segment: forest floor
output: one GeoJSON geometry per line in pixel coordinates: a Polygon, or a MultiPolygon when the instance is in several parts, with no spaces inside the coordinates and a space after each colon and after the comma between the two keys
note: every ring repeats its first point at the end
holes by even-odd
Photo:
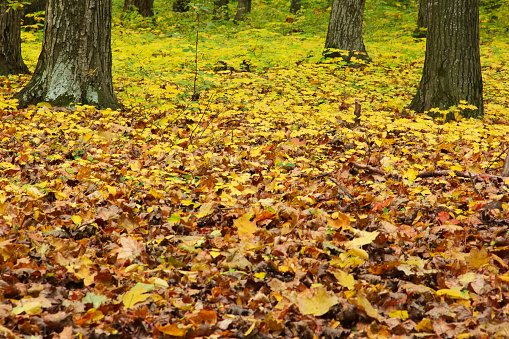
{"type": "MultiPolygon", "coordinates": [[[[0,78],[0,335],[9,338],[126,338],[196,338],[341,338],[390,337],[501,338],[509,336],[509,178],[498,178],[509,145],[508,74],[507,64],[509,45],[504,38],[483,30],[482,48],[485,118],[445,122],[423,114],[403,113],[416,90],[424,58],[424,41],[411,38],[410,24],[416,13],[392,7],[378,13],[367,7],[366,45],[374,63],[355,69],[321,59],[327,12],[310,10],[301,26],[286,19],[276,26],[258,26],[256,21],[202,31],[198,48],[198,101],[189,100],[193,92],[195,47],[190,28],[196,19],[187,13],[187,27],[156,25],[135,17],[113,18],[114,86],[123,107],[118,112],[79,105],[73,110],[44,104],[17,111],[10,96],[26,83],[30,76],[0,78]],[[369,27],[369,21],[388,14],[402,26],[394,30],[392,21],[381,28],[369,27]],[[232,69],[213,70],[219,59],[232,69]],[[356,99],[361,106],[360,121],[354,114],[356,99]]],[[[40,47],[40,34],[24,33],[24,56],[33,71],[40,47]]],[[[461,112],[463,104],[449,112],[461,112]]]]}

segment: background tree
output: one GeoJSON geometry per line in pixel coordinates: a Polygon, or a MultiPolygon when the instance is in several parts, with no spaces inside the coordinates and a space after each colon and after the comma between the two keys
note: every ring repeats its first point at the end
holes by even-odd
{"type": "Polygon", "coordinates": [[[0,75],[6,76],[10,74],[18,74],[22,73],[26,74],[30,72],[22,59],[21,50],[21,34],[20,25],[22,12],[20,7],[16,9],[8,7],[7,0],[0,0],[0,75]]]}
{"type": "Polygon", "coordinates": [[[301,0],[291,0],[290,11],[290,13],[295,14],[301,9],[301,0]]]}
{"type": "Polygon", "coordinates": [[[154,16],[153,7],[154,0],[125,0],[124,5],[123,12],[127,11],[132,6],[134,6],[139,12],[143,17],[150,17],[154,16]]]}
{"type": "Polygon", "coordinates": [[[447,109],[452,106],[458,105],[463,100],[469,104],[474,105],[478,108],[463,110],[464,117],[479,117],[483,115],[483,87],[481,71],[479,41],[479,0],[442,0],[430,2],[430,17],[435,19],[428,22],[425,62],[421,81],[416,94],[409,107],[412,111],[421,112],[428,111],[432,108],[447,109]]]}
{"type": "Polygon", "coordinates": [[[24,6],[23,15],[23,26],[31,26],[35,28],[38,23],[43,20],[36,20],[36,18],[42,18],[45,10],[47,0],[32,0],[29,4],[24,6]]]}
{"type": "Polygon", "coordinates": [[[214,4],[213,15],[213,20],[217,20],[228,19],[228,8],[229,0],[216,0],[212,3],[214,4]]]}
{"type": "Polygon", "coordinates": [[[427,29],[429,20],[429,15],[430,11],[428,7],[431,3],[431,0],[419,0],[419,7],[418,14],[417,27],[414,33],[414,37],[419,38],[425,38],[426,36],[427,29]]]}
{"type": "Polygon", "coordinates": [[[42,49],[35,71],[29,83],[15,96],[19,101],[20,108],[40,102],[48,102],[55,106],[68,106],[72,103],[79,103],[97,106],[99,108],[108,108],[117,109],[119,105],[113,90],[111,68],[112,64],[111,45],[111,0],[83,0],[77,2],[73,0],[48,0],[46,11],[42,49]]]}
{"type": "Polygon", "coordinates": [[[173,11],[175,12],[179,12],[181,13],[189,11],[190,7],[189,4],[190,4],[190,0],[175,0],[172,6],[173,11]]]}
{"type": "Polygon", "coordinates": [[[238,0],[237,13],[236,11],[235,21],[240,21],[244,20],[245,15],[251,12],[251,7],[252,1],[250,0],[238,0]]]}
{"type": "Polygon", "coordinates": [[[370,60],[365,48],[362,35],[362,29],[365,4],[365,0],[334,0],[332,4],[331,12],[325,46],[324,57],[337,57],[341,56],[345,61],[350,63],[353,57],[367,61],[370,60]],[[349,52],[347,55],[336,50],[349,52]]]}

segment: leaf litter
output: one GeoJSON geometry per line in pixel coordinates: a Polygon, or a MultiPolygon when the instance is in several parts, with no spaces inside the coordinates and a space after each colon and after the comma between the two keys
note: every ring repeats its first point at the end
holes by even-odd
{"type": "MultiPolygon", "coordinates": [[[[402,108],[412,97],[408,86],[420,69],[402,62],[394,66],[377,63],[358,69],[346,69],[335,64],[299,64],[292,69],[274,68],[256,72],[208,72],[221,85],[201,92],[200,102],[186,102],[183,87],[168,80],[136,79],[136,87],[154,89],[141,96],[120,91],[125,107],[120,112],[79,105],[73,110],[43,105],[18,111],[8,98],[13,88],[3,86],[0,113],[0,333],[7,338],[42,336],[57,332],[62,339],[73,336],[286,338],[429,337],[505,337],[508,333],[509,230],[508,179],[497,177],[508,148],[507,102],[504,96],[487,94],[486,118],[445,123],[420,114],[405,113],[402,108]],[[362,106],[360,119],[354,114],[355,98],[362,106]]],[[[501,78],[495,61],[483,71],[501,78]]],[[[117,90],[134,79],[116,76],[117,90]]]]}

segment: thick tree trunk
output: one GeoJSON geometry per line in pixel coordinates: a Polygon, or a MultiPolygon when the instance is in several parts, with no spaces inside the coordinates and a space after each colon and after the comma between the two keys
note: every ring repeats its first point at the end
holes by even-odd
{"type": "Polygon", "coordinates": [[[295,14],[299,11],[300,11],[301,7],[301,0],[291,0],[290,11],[290,13],[295,14]]]}
{"type": "Polygon", "coordinates": [[[130,6],[133,6],[138,9],[139,13],[144,17],[150,17],[154,16],[153,7],[154,0],[125,0],[124,4],[124,8],[123,10],[124,12],[128,10],[130,6]]]}
{"type": "Polygon", "coordinates": [[[418,112],[428,111],[432,108],[438,108],[444,110],[457,105],[462,101],[475,105],[477,109],[463,109],[463,117],[481,117],[483,113],[483,89],[480,60],[479,39],[479,5],[478,0],[442,0],[433,2],[430,7],[430,17],[435,19],[428,22],[428,28],[425,60],[422,78],[417,92],[408,109],[418,112]]]}
{"type": "Polygon", "coordinates": [[[227,20],[229,16],[228,11],[228,6],[229,0],[216,0],[214,1],[213,20],[227,20]]]}
{"type": "Polygon", "coordinates": [[[415,31],[414,32],[414,37],[419,38],[425,38],[428,26],[428,22],[430,21],[429,14],[430,12],[429,7],[432,1],[435,1],[433,0],[419,0],[419,9],[418,14],[417,27],[415,31]]]}
{"type": "Polygon", "coordinates": [[[251,5],[252,1],[250,0],[238,0],[237,13],[236,11],[235,21],[240,21],[244,20],[245,15],[251,12],[251,5]]]}
{"type": "Polygon", "coordinates": [[[21,38],[20,33],[21,11],[10,8],[7,13],[7,0],[0,0],[0,75],[5,76],[12,74],[29,74],[29,71],[22,59],[21,50],[21,38]]]}
{"type": "Polygon", "coordinates": [[[101,108],[108,108],[117,109],[119,105],[113,90],[112,79],[111,30],[111,0],[48,0],[42,49],[34,74],[30,82],[15,96],[19,101],[21,107],[40,102],[48,102],[55,106],[69,107],[71,103],[92,105],[101,108]]]}
{"type": "Polygon", "coordinates": [[[364,45],[362,34],[363,17],[365,4],[365,0],[334,0],[332,4],[331,12],[325,46],[324,57],[341,57],[348,63],[352,62],[352,58],[361,59],[365,61],[370,61],[364,45]]]}
{"type": "Polygon", "coordinates": [[[33,14],[45,11],[46,5],[47,0],[32,0],[28,6],[27,4],[24,8],[23,17],[23,25],[26,26],[32,26],[36,29],[37,28],[37,24],[41,22],[34,19],[33,14]]]}

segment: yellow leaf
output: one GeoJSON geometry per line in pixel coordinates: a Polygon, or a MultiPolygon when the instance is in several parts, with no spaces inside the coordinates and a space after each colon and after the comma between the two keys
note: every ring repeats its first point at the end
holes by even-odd
{"type": "Polygon", "coordinates": [[[116,188],[114,186],[106,185],[105,186],[107,189],[110,195],[111,194],[113,196],[117,195],[116,194],[116,188]]]}
{"type": "Polygon", "coordinates": [[[358,248],[354,248],[350,250],[349,249],[348,253],[361,259],[368,260],[369,258],[369,254],[365,251],[362,249],[358,248]]]}
{"type": "Polygon", "coordinates": [[[125,294],[123,298],[123,303],[126,308],[131,308],[135,306],[138,302],[142,302],[152,295],[147,293],[154,289],[154,285],[150,284],[137,283],[134,287],[125,294]]]}
{"type": "Polygon", "coordinates": [[[476,276],[477,275],[473,272],[469,272],[461,277],[460,280],[464,285],[464,286],[475,280],[476,276]]]}
{"type": "Polygon", "coordinates": [[[399,318],[403,320],[406,320],[408,317],[408,311],[398,310],[391,310],[389,313],[389,317],[392,318],[399,318]]]}
{"type": "Polygon", "coordinates": [[[234,226],[237,227],[238,231],[239,237],[245,237],[250,238],[254,236],[254,234],[257,230],[256,222],[252,221],[250,221],[251,217],[251,214],[247,213],[245,214],[239,218],[234,221],[234,226]]]}
{"type": "Polygon", "coordinates": [[[71,218],[71,220],[72,220],[74,224],[79,225],[82,223],[82,220],[81,216],[77,215],[73,215],[71,218]]]}
{"type": "Polygon", "coordinates": [[[152,285],[153,283],[155,287],[162,287],[169,288],[169,284],[164,280],[160,278],[154,277],[153,277],[149,279],[149,281],[152,285]]]}
{"type": "Polygon", "coordinates": [[[328,312],[330,308],[338,303],[337,297],[332,293],[328,293],[324,286],[320,286],[316,287],[312,287],[311,289],[307,289],[299,293],[298,294],[294,292],[285,297],[291,301],[298,307],[300,312],[304,315],[310,314],[315,316],[319,316],[323,315],[328,312]]]}
{"type": "Polygon", "coordinates": [[[416,329],[419,332],[433,332],[433,328],[431,320],[427,318],[426,318],[424,319],[423,319],[417,324],[416,329]]]}
{"type": "Polygon", "coordinates": [[[355,286],[355,280],[353,276],[341,270],[337,270],[332,272],[338,281],[340,285],[341,285],[349,289],[349,290],[353,290],[355,286]]]}
{"type": "Polygon", "coordinates": [[[141,170],[142,166],[142,164],[140,160],[135,160],[137,161],[132,162],[130,165],[131,170],[135,172],[139,172],[141,170]]]}
{"type": "Polygon", "coordinates": [[[196,214],[197,218],[202,218],[214,212],[214,203],[204,203],[200,208],[197,215],[196,214]]]}
{"type": "Polygon", "coordinates": [[[350,219],[347,215],[340,212],[335,212],[333,215],[333,219],[329,219],[328,221],[328,225],[333,228],[342,229],[343,229],[347,228],[350,224],[350,219]]]}
{"type": "Polygon", "coordinates": [[[452,299],[463,299],[467,300],[471,298],[466,290],[465,293],[463,293],[459,290],[453,289],[441,289],[436,291],[436,294],[440,296],[443,295],[445,295],[451,298],[452,299]]]}
{"type": "Polygon", "coordinates": [[[24,305],[23,308],[26,314],[33,315],[37,315],[41,313],[42,311],[42,302],[40,301],[36,301],[34,302],[29,302],[24,305]]]}
{"type": "Polygon", "coordinates": [[[366,314],[370,317],[375,319],[379,321],[383,321],[384,319],[383,318],[378,312],[370,303],[361,291],[359,291],[357,297],[357,304],[361,309],[365,311],[366,314]]]}
{"type": "Polygon", "coordinates": [[[34,186],[29,186],[26,190],[27,195],[33,198],[34,199],[39,199],[45,196],[44,195],[42,192],[40,192],[38,188],[34,186]]]}
{"type": "Polygon", "coordinates": [[[350,241],[344,243],[344,245],[346,249],[350,249],[359,248],[365,245],[369,244],[375,240],[379,233],[378,231],[373,231],[375,232],[365,232],[364,231],[365,235],[350,241]]]}
{"type": "Polygon", "coordinates": [[[260,273],[256,273],[254,274],[255,278],[260,279],[264,279],[266,275],[266,273],[264,272],[258,272],[260,273]]]}
{"type": "Polygon", "coordinates": [[[181,328],[176,325],[172,324],[168,324],[164,326],[158,326],[157,329],[161,332],[168,335],[172,336],[181,337],[187,334],[187,329],[185,328],[181,328]]]}
{"type": "Polygon", "coordinates": [[[489,260],[489,255],[486,249],[485,248],[481,248],[480,250],[476,249],[472,249],[469,254],[469,255],[465,257],[466,263],[475,268],[479,268],[486,264],[488,264],[489,260]]]}

